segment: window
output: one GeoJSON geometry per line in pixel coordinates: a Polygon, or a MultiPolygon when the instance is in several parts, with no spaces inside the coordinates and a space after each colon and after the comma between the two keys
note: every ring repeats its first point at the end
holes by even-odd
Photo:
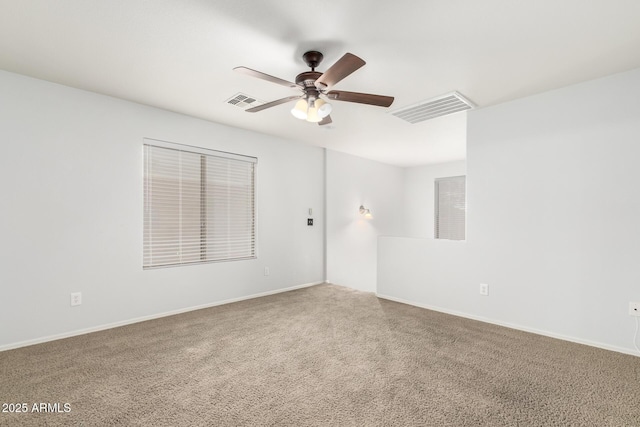
{"type": "Polygon", "coordinates": [[[435,180],[435,239],[465,240],[466,193],[465,188],[465,176],[439,178],[435,180]]]}
{"type": "Polygon", "coordinates": [[[255,181],[257,159],[250,157],[145,139],[144,146],[144,213],[143,268],[256,258],[255,181]]]}

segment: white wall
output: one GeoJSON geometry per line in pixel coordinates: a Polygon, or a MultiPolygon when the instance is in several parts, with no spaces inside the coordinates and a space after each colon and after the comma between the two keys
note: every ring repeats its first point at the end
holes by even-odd
{"type": "Polygon", "coordinates": [[[378,293],[421,305],[626,352],[633,352],[634,318],[628,315],[628,301],[640,301],[640,200],[638,196],[640,145],[640,69],[514,101],[469,112],[467,159],[467,241],[452,244],[426,239],[380,239],[378,293]],[[489,283],[490,296],[479,296],[478,287],[480,282],[489,283]]]}
{"type": "Polygon", "coordinates": [[[377,237],[383,235],[402,235],[402,211],[404,176],[404,169],[330,150],[326,150],[326,161],[327,255],[327,270],[326,277],[329,282],[365,291],[374,292],[376,288],[377,264],[377,237]],[[370,209],[372,214],[372,219],[364,219],[357,210],[361,204],[370,209]]]}
{"type": "Polygon", "coordinates": [[[411,237],[426,238],[434,238],[435,181],[438,178],[466,175],[466,161],[461,161],[406,168],[405,175],[403,213],[404,217],[404,234],[411,237]]]}
{"type": "Polygon", "coordinates": [[[39,339],[134,319],[324,280],[323,245],[323,194],[324,178],[322,149],[212,123],[104,96],[0,71],[0,134],[2,145],[0,160],[0,181],[2,200],[0,217],[0,349],[39,339]],[[258,259],[142,271],[142,170],[142,142],[145,137],[233,152],[258,157],[258,259]],[[70,308],[70,292],[82,292],[83,305],[70,308]],[[306,227],[307,209],[313,207],[316,226],[306,227]],[[270,266],[270,277],[263,276],[264,266],[270,266]]]}

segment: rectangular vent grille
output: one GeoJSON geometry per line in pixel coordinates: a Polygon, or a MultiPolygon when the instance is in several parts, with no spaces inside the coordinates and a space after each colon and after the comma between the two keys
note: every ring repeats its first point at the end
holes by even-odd
{"type": "Polygon", "coordinates": [[[450,114],[471,109],[475,107],[473,103],[457,92],[453,92],[448,94],[444,95],[407,107],[390,112],[393,115],[413,124],[450,114]]]}
{"type": "Polygon", "coordinates": [[[242,108],[255,107],[264,103],[248,95],[242,93],[238,93],[225,101],[226,103],[242,108]]]}

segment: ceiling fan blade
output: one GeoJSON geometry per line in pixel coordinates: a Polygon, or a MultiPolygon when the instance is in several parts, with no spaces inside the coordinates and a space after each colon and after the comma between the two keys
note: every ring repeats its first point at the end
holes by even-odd
{"type": "Polygon", "coordinates": [[[299,88],[299,86],[294,83],[254,70],[246,67],[241,66],[239,67],[235,67],[233,70],[243,74],[258,78],[274,83],[284,86],[292,88],[299,88]]]}
{"type": "Polygon", "coordinates": [[[267,103],[245,110],[246,112],[250,112],[252,113],[261,111],[272,107],[292,101],[302,98],[299,96],[291,96],[289,97],[288,97],[277,100],[267,103]]]}
{"type": "Polygon", "coordinates": [[[344,91],[329,91],[326,95],[329,99],[333,100],[366,104],[384,107],[388,107],[394,102],[394,97],[370,94],[344,91]]]}
{"type": "Polygon", "coordinates": [[[315,85],[319,90],[323,90],[334,85],[352,73],[366,64],[366,62],[360,58],[350,53],[347,53],[341,58],[316,80],[315,85]]]}
{"type": "Polygon", "coordinates": [[[332,120],[330,116],[327,116],[324,118],[319,122],[318,121],[318,125],[326,125],[332,123],[332,120]]]}

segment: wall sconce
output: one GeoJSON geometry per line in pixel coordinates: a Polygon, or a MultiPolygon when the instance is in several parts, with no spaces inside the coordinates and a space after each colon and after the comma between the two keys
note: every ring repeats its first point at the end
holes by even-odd
{"type": "Polygon", "coordinates": [[[372,218],[372,216],[370,210],[366,208],[362,205],[360,205],[359,209],[359,213],[365,217],[366,218],[372,218]]]}

